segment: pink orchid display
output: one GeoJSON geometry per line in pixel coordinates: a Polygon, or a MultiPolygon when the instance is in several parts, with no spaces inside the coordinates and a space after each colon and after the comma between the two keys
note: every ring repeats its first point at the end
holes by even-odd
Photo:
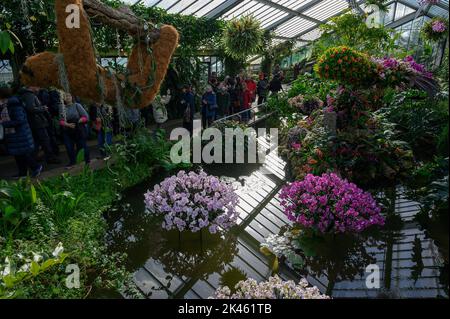
{"type": "Polygon", "coordinates": [[[330,233],[359,233],[371,226],[375,225],[384,226],[384,218],[380,213],[381,209],[373,198],[369,193],[363,191],[354,184],[342,179],[335,174],[331,173],[320,176],[307,175],[304,180],[295,182],[283,188],[280,196],[285,213],[290,220],[308,229],[311,229],[321,234],[330,233]]]}
{"type": "Polygon", "coordinates": [[[220,229],[226,230],[235,225],[239,214],[236,210],[239,198],[232,186],[220,180],[216,177],[208,175],[202,171],[198,173],[181,171],[175,176],[170,177],[154,187],[153,191],[148,191],[145,195],[145,202],[147,211],[151,214],[164,217],[162,227],[167,230],[175,229],[181,231],[188,230],[186,231],[197,232],[204,228],[208,228],[210,233],[215,233],[220,229]]]}

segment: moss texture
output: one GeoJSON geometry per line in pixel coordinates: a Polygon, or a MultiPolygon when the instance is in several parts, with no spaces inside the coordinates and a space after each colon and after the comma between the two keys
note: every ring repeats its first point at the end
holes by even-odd
{"type": "MultiPolygon", "coordinates": [[[[57,29],[60,46],[59,51],[63,56],[71,93],[83,99],[99,102],[106,101],[111,104],[115,105],[117,96],[114,81],[114,76],[120,80],[124,79],[124,75],[118,74],[111,74],[103,68],[97,65],[96,58],[90,31],[90,24],[87,14],[83,9],[82,0],[55,0],[55,7],[57,22],[57,29]],[[80,7],[80,28],[74,28],[70,29],[66,27],[67,14],[64,9],[70,4],[74,4],[80,7]]],[[[125,106],[132,108],[142,108],[148,106],[156,96],[164,79],[171,58],[178,44],[179,36],[177,30],[171,26],[165,25],[160,28],[160,38],[149,50],[145,44],[139,43],[134,47],[130,56],[128,65],[127,90],[120,95],[133,95],[137,88],[141,93],[139,99],[125,99],[125,106]]],[[[43,52],[28,58],[25,63],[21,76],[21,80],[24,85],[43,87],[55,86],[62,89],[59,78],[59,69],[55,53],[43,52]]]]}

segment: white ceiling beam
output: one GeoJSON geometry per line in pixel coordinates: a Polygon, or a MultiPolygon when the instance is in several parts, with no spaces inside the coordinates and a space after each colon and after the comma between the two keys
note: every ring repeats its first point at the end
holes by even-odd
{"type": "Polygon", "coordinates": [[[269,0],[253,0],[260,3],[282,11],[286,12],[291,15],[294,16],[300,17],[306,20],[316,23],[320,23],[320,20],[318,20],[303,14],[301,12],[294,10],[291,9],[279,4],[269,0]]]}
{"type": "MultiPolygon", "coordinates": [[[[277,28],[277,27],[293,18],[294,18],[298,15],[290,14],[289,15],[283,18],[272,24],[265,29],[269,30],[273,30],[277,28]]],[[[318,4],[324,0],[314,0],[310,2],[295,10],[293,10],[297,13],[303,14],[304,12],[318,4]]]]}

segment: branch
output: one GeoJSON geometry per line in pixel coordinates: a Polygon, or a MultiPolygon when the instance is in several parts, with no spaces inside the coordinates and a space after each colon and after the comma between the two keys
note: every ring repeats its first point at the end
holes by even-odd
{"type": "Polygon", "coordinates": [[[152,43],[156,42],[159,38],[160,33],[158,29],[148,30],[153,27],[136,16],[129,7],[124,6],[118,9],[114,9],[103,3],[97,0],[83,0],[83,7],[86,12],[91,18],[99,21],[104,24],[118,29],[127,31],[132,36],[142,41],[148,41],[152,43]]]}

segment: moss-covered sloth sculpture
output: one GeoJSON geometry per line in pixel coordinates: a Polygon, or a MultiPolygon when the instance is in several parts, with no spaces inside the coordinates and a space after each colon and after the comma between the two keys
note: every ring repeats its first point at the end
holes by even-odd
{"type": "Polygon", "coordinates": [[[51,86],[70,91],[74,95],[86,99],[102,103],[106,102],[115,105],[118,99],[122,97],[126,107],[133,108],[142,108],[148,106],[154,99],[164,78],[171,58],[178,44],[179,35],[175,28],[165,24],[159,29],[148,31],[148,26],[133,15],[129,9],[122,8],[117,10],[109,7],[97,0],[55,0],[55,6],[59,44],[59,53],[43,52],[30,57],[26,61],[21,73],[21,80],[24,85],[30,86],[47,87],[51,86]],[[129,57],[126,74],[115,74],[96,64],[96,58],[90,31],[90,24],[88,16],[93,16],[100,21],[117,28],[125,29],[138,41],[129,57]],[[74,12],[67,8],[74,8],[73,5],[77,6],[80,14],[79,27],[69,28],[66,24],[66,19],[74,12]]]}

